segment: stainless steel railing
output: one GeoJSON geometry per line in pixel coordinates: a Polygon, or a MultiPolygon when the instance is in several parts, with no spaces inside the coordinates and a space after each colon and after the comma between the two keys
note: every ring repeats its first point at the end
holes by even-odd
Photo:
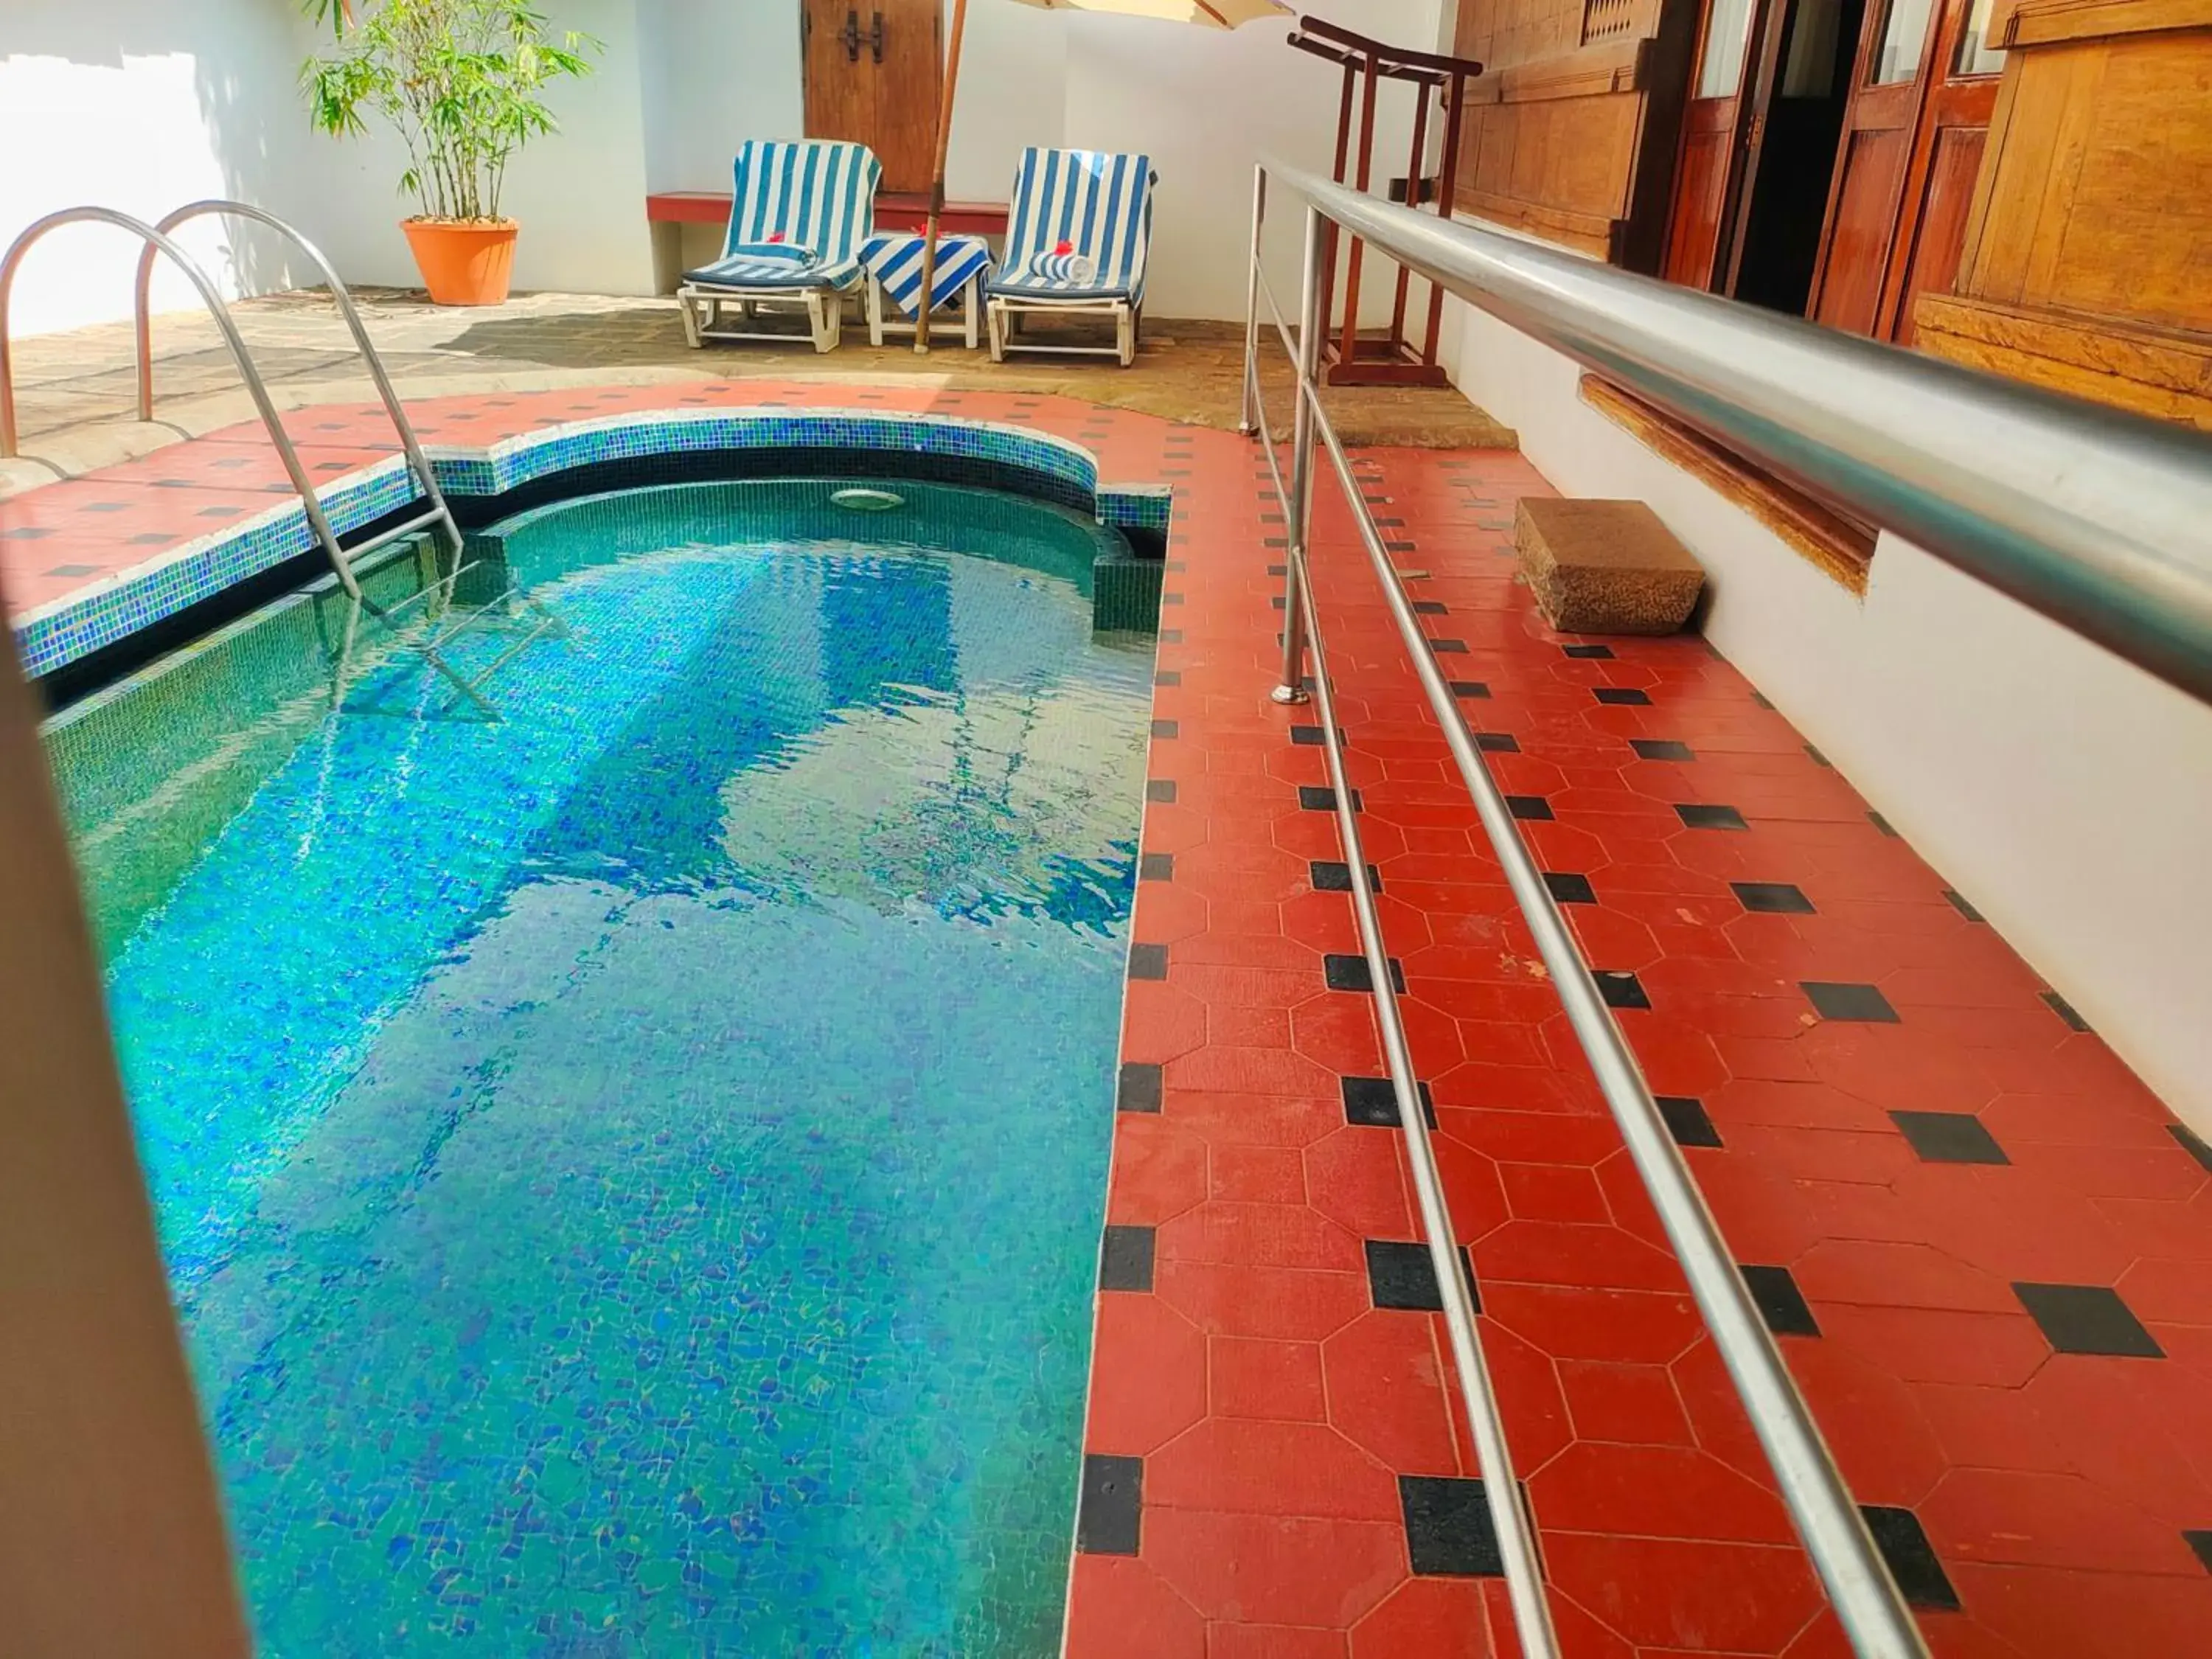
{"type": "Polygon", "coordinates": [[[143,245],[137,271],[134,312],[139,419],[154,419],[149,295],[155,255],[166,253],[191,281],[219,329],[305,513],[311,532],[350,597],[362,599],[352,561],[401,536],[428,529],[443,529],[458,562],[464,538],[351,295],[326,257],[295,228],[264,209],[229,200],[202,200],[178,209],[152,226],[112,210],[88,205],[51,214],[27,227],[0,258],[0,459],[20,453],[8,311],[15,274],[32,247],[54,229],[80,222],[110,223],[139,236],[143,245]],[[190,220],[211,215],[247,219],[278,232],[317,266],[343,318],[400,441],[405,461],[428,508],[349,550],[342,545],[322,507],[255,362],[223,299],[203,269],[172,240],[172,232],[190,220]]]}
{"type": "MultiPolygon", "coordinates": [[[[313,535],[356,608],[392,627],[397,611],[385,610],[362,594],[353,562],[409,534],[441,529],[452,544],[447,574],[430,588],[449,603],[464,571],[464,537],[350,293],[326,257],[295,228],[276,216],[247,203],[211,198],[185,204],[152,226],[114,210],[88,204],[48,215],[27,228],[0,258],[0,459],[20,453],[8,310],[15,277],[29,250],[49,233],[68,224],[90,222],[112,224],[138,236],[143,245],[136,275],[134,319],[139,419],[154,419],[149,294],[154,256],[166,253],[192,283],[217,325],[301,503],[313,535]],[[404,461],[428,508],[347,549],[333,529],[251,354],[223,299],[204,270],[172,240],[171,232],[191,220],[209,215],[250,220],[278,232],[318,267],[344,320],[402,445],[404,461]]],[[[501,716],[478,688],[525,647],[550,631],[567,631],[544,606],[524,595],[520,600],[544,619],[522,642],[473,678],[452,666],[441,650],[484,613],[415,650],[469,702],[494,721],[501,716]]],[[[510,588],[501,599],[516,598],[520,589],[510,588]]]]}
{"type": "MultiPolygon", "coordinates": [[[[1834,1465],[1611,1013],[1452,696],[1319,395],[1319,335],[1324,218],[1332,219],[1458,294],[1486,304],[1485,275],[1439,253],[1429,232],[1465,230],[1407,209],[1372,216],[1383,204],[1310,175],[1263,163],[1255,181],[1245,395],[1246,428],[1261,433],[1284,506],[1287,543],[1283,671],[1273,696],[1282,703],[1304,701],[1308,649],[1359,929],[1377,995],[1377,1012],[1462,1393],[1467,1401],[1521,1644],[1532,1659],[1557,1655],[1539,1563],[1480,1348],[1479,1318],[1462,1276],[1402,1024],[1397,1010],[1345,768],[1308,562],[1315,450],[1326,451],[1395,625],[1509,884],[1776,1476],[1779,1489],[1854,1650],[1864,1659],[1926,1659],[1921,1636],[1834,1465]],[[1261,254],[1270,180],[1284,182],[1306,198],[1303,302],[1299,331],[1293,337],[1266,276],[1261,254]],[[1260,307],[1266,303],[1295,369],[1292,478],[1282,488],[1259,374],[1260,307]]],[[[1531,258],[1549,270],[1549,252],[1479,231],[1486,253],[1507,268],[1531,258]]],[[[1985,531],[1962,538],[1984,551],[2002,543],[1985,531]]],[[[1571,307],[1545,325],[1571,334],[1571,307]]]]}
{"type": "Polygon", "coordinates": [[[1952,564],[2203,701],[2212,701],[2212,435],[2058,395],[1754,307],[1627,273],[1532,240],[1392,204],[1298,169],[1266,162],[1261,173],[1391,258],[1762,465],[1952,564]]]}
{"type": "Polygon", "coordinates": [[[0,259],[0,459],[14,459],[19,453],[9,327],[9,303],[15,276],[30,250],[51,232],[70,224],[95,222],[114,225],[138,237],[147,248],[167,255],[191,281],[213,317],[304,509],[312,531],[348,593],[358,600],[361,592],[348,558],[323,511],[318,497],[226,303],[205,271],[164,233],[119,211],[87,204],[45,216],[23,230],[0,259]]]}
{"type": "MultiPolygon", "coordinates": [[[[347,327],[399,440],[409,466],[431,511],[406,525],[386,530],[376,540],[380,544],[415,530],[442,525],[458,556],[464,538],[349,288],[320,249],[289,222],[253,204],[228,199],[204,199],[178,208],[158,221],[154,228],[165,238],[194,219],[210,216],[252,221],[279,234],[316,266],[347,327]]],[[[134,322],[139,419],[147,422],[154,420],[154,392],[149,299],[155,248],[150,242],[141,253],[134,292],[134,322]]],[[[354,557],[368,550],[354,549],[354,557]]]]}
{"type": "MultiPolygon", "coordinates": [[[[1474,1297],[1462,1262],[1398,1001],[1345,757],[1319,622],[1305,568],[1305,528],[1310,514],[1314,435],[1328,429],[1316,398],[1300,397],[1294,414],[1293,478],[1286,490],[1271,438],[1263,437],[1263,452],[1289,526],[1283,679],[1272,695],[1279,703],[1304,702],[1311,685],[1364,956],[1375,996],[1386,1064],[1409,1157],[1424,1234],[1484,1485],[1486,1504],[1498,1540],[1522,1650],[1528,1659],[1557,1659],[1558,1650],[1541,1586],[1539,1559],[1483,1351],[1474,1297]],[[1309,639],[1313,647],[1310,681],[1301,666],[1309,639]]],[[[1318,214],[1308,216],[1300,336],[1293,342],[1277,307],[1275,321],[1304,384],[1319,374],[1326,252],[1318,214]]],[[[1252,294],[1275,307],[1258,258],[1266,195],[1263,179],[1256,193],[1252,294]]],[[[1364,522],[1365,505],[1332,431],[1327,441],[1347,495],[1364,522]]],[[[1245,393],[1266,434],[1255,352],[1247,353],[1245,393]]]]}

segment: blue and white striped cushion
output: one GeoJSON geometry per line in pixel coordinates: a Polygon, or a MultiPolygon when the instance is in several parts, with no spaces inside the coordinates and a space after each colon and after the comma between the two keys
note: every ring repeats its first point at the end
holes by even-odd
{"type": "Polygon", "coordinates": [[[848,284],[834,280],[815,264],[746,252],[739,253],[686,273],[685,282],[701,286],[750,289],[784,289],[801,290],[824,288],[842,288],[848,284]]]}
{"type": "Polygon", "coordinates": [[[1034,149],[1026,152],[1018,173],[1006,252],[988,285],[991,292],[1063,298],[1126,298],[1141,303],[1146,275],[1154,172],[1146,155],[1034,149]],[[1087,258],[1096,267],[1086,281],[1079,273],[1079,260],[1087,258]],[[1054,261],[1068,261],[1065,274],[1056,273],[1054,261]]]}
{"type": "Polygon", "coordinates": [[[721,260],[687,275],[687,280],[715,287],[848,288],[860,273],[860,249],[872,234],[874,198],[881,171],[877,159],[865,145],[842,143],[749,141],[739,151],[734,165],[732,212],[721,260]],[[781,252],[785,246],[811,255],[807,264],[796,265],[781,252]]]}
{"type": "MultiPolygon", "coordinates": [[[[863,248],[862,261],[901,310],[909,316],[917,316],[926,238],[911,234],[884,234],[872,237],[863,248]]],[[[937,265],[933,276],[934,310],[951,303],[967,285],[989,267],[993,258],[988,244],[978,238],[957,236],[939,238],[937,265]]]]}

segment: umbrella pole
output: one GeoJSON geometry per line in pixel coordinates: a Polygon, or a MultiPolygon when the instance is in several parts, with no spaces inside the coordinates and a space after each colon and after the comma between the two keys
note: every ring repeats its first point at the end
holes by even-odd
{"type": "Polygon", "coordinates": [[[962,59],[968,0],[955,0],[947,62],[941,95],[933,183],[924,250],[915,349],[918,355],[927,355],[930,349],[930,328],[941,223],[945,198],[945,183],[952,118],[962,59]]]}

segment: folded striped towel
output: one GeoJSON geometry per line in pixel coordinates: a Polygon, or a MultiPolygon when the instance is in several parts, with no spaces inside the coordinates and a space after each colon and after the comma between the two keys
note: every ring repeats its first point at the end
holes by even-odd
{"type": "Polygon", "coordinates": [[[1094,255],[1076,252],[1065,242],[1051,252],[1034,254],[1014,276],[1016,279],[1081,287],[1096,283],[1099,264],[1094,255]]]}
{"type": "Polygon", "coordinates": [[[819,257],[813,248],[777,236],[765,242],[741,243],[730,246],[725,252],[722,262],[735,259],[781,262],[804,266],[816,264],[819,257]]]}

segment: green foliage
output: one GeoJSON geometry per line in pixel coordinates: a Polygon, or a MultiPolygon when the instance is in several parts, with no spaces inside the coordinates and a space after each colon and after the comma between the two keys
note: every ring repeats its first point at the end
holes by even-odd
{"type": "Polygon", "coordinates": [[[357,17],[338,0],[302,0],[310,15],[331,20],[340,43],[334,54],[308,60],[301,77],[313,125],[335,137],[357,136],[368,131],[368,116],[380,117],[400,132],[410,158],[400,186],[419,198],[422,216],[460,220],[497,219],[506,169],[512,156],[531,140],[557,130],[543,94],[551,82],[591,73],[590,56],[602,43],[573,31],[550,40],[544,17],[520,0],[384,0],[357,17]]]}

